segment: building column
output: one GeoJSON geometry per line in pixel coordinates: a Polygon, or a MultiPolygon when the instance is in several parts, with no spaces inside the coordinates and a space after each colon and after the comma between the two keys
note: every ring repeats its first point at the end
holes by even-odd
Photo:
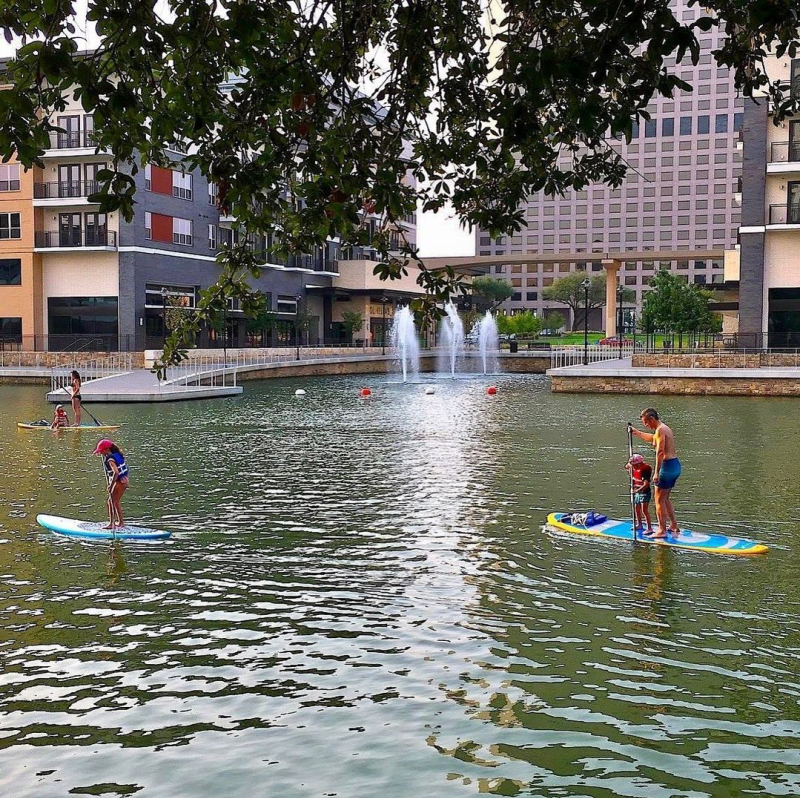
{"type": "Polygon", "coordinates": [[[617,322],[617,297],[618,274],[621,266],[621,262],[613,259],[605,259],[600,262],[605,270],[606,290],[605,315],[605,333],[606,337],[614,336],[617,332],[616,328],[617,322]]]}

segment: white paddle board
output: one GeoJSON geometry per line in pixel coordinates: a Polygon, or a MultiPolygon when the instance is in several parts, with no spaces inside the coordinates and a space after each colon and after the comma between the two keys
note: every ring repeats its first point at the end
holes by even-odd
{"type": "Polygon", "coordinates": [[[104,529],[105,523],[99,522],[89,522],[49,515],[39,514],[36,520],[41,526],[58,534],[85,539],[117,539],[140,540],[162,540],[170,537],[171,533],[166,531],[128,525],[111,529],[104,529]]]}

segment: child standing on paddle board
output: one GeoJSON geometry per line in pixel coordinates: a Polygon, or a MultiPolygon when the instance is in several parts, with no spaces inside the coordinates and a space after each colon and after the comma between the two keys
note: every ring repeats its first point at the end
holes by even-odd
{"type": "Polygon", "coordinates": [[[53,420],[50,426],[54,430],[64,428],[69,426],[69,419],[62,405],[58,404],[55,409],[53,420]]]}
{"type": "Polygon", "coordinates": [[[124,524],[121,506],[121,498],[128,486],[128,467],[121,451],[113,442],[107,439],[99,441],[93,454],[102,456],[107,480],[109,523],[106,529],[114,529],[116,516],[116,526],[122,528],[124,524]]]}
{"type": "Polygon", "coordinates": [[[641,455],[634,453],[625,469],[631,474],[635,513],[635,518],[637,529],[643,529],[646,520],[646,533],[652,533],[652,525],[649,510],[649,503],[651,499],[651,489],[652,467],[646,463],[641,455]]]}

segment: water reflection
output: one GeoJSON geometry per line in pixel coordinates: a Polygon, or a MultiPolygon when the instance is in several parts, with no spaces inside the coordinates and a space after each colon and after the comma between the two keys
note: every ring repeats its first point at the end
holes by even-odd
{"type": "MultiPolygon", "coordinates": [[[[253,783],[274,795],[406,796],[421,790],[433,795],[639,796],[785,794],[797,793],[800,680],[794,506],[785,486],[796,482],[794,403],[674,397],[658,406],[677,431],[688,476],[676,498],[693,523],[759,533],[776,545],[777,556],[746,561],[542,534],[540,527],[546,511],[588,504],[626,515],[624,421],[641,408],[635,398],[551,396],[543,380],[503,377],[498,397],[486,398],[481,380],[447,380],[429,397],[420,386],[374,381],[371,401],[358,400],[359,378],[250,385],[241,399],[153,408],[104,408],[104,415],[125,423],[118,438],[132,465],[130,518],[175,529],[175,539],[162,545],[86,544],[60,540],[35,529],[35,512],[102,518],[105,498],[90,436],[0,433],[0,489],[0,659],[0,786],[7,795],[112,794],[253,796],[253,783]],[[305,402],[294,401],[297,386],[307,389],[305,402]]],[[[41,416],[40,390],[0,388],[0,400],[18,418],[41,416]]]]}

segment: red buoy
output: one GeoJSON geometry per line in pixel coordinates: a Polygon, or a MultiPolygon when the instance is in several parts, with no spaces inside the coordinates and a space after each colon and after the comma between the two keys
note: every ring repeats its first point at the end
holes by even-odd
{"type": "Polygon", "coordinates": [[[360,391],[360,396],[363,397],[368,397],[372,395],[372,393],[371,389],[367,388],[362,388],[360,391]]]}
{"type": "Polygon", "coordinates": [[[497,394],[498,390],[496,386],[489,386],[486,391],[487,395],[492,395],[492,396],[497,394]]]}

